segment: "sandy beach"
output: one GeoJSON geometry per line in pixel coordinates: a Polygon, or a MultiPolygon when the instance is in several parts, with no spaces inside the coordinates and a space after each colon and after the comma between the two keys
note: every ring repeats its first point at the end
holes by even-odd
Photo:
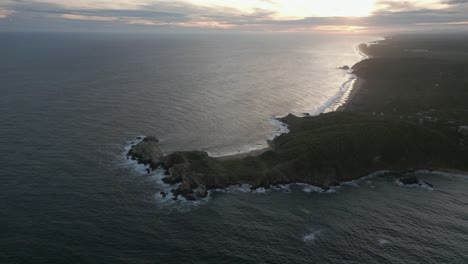
{"type": "Polygon", "coordinates": [[[265,148],[259,149],[246,152],[242,152],[237,154],[228,155],[224,156],[216,157],[215,158],[222,161],[227,160],[231,160],[242,159],[248,157],[255,157],[260,155],[264,153],[273,149],[272,147],[267,147],[265,148]]]}

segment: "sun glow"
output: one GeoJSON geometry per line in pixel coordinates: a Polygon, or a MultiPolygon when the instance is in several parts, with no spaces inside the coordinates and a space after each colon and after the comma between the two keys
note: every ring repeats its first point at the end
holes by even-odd
{"type": "Polygon", "coordinates": [[[280,15],[287,17],[309,17],[313,16],[324,17],[360,17],[369,16],[373,11],[375,0],[362,0],[358,1],[342,0],[329,0],[321,1],[299,0],[293,0],[281,1],[275,1],[280,5],[277,10],[280,15]]]}
{"type": "Polygon", "coordinates": [[[211,7],[220,7],[236,9],[242,12],[248,12],[252,13],[261,10],[271,12],[274,18],[285,19],[293,19],[309,17],[360,17],[369,16],[372,12],[375,6],[376,0],[361,0],[357,1],[345,0],[234,0],[226,0],[222,1],[214,0],[185,0],[186,2],[195,3],[199,5],[211,7]]]}

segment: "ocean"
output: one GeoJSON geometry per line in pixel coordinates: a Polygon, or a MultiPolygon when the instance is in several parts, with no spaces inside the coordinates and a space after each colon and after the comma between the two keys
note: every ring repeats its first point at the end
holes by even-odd
{"type": "Polygon", "coordinates": [[[215,156],[227,155],[266,147],[266,141],[284,130],[274,118],[288,113],[313,114],[334,110],[345,100],[354,78],[339,66],[351,65],[364,58],[356,49],[357,44],[375,40],[379,37],[350,35],[240,34],[163,34],[1,33],[0,39],[0,144],[3,154],[0,158],[0,263],[383,263],[468,263],[468,176],[418,171],[419,177],[435,187],[400,186],[392,175],[375,175],[342,185],[327,192],[305,185],[291,185],[253,192],[242,186],[212,192],[206,200],[194,203],[160,198],[159,192],[169,187],[162,185],[160,170],[147,174],[143,168],[125,159],[126,148],[139,135],[154,135],[160,138],[163,151],[167,153],[177,150],[204,150],[215,156]]]}

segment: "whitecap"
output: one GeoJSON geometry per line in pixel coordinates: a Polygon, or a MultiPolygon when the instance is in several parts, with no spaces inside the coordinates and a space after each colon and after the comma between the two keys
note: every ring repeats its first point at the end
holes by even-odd
{"type": "Polygon", "coordinates": [[[259,188],[258,188],[254,190],[253,191],[253,192],[261,194],[264,194],[271,191],[268,189],[263,188],[265,187],[261,187],[259,188]]]}
{"type": "Polygon", "coordinates": [[[213,190],[217,192],[230,193],[245,193],[252,192],[252,185],[248,184],[243,184],[239,185],[232,185],[224,188],[220,188],[213,190]]]}
{"type": "Polygon", "coordinates": [[[321,230],[316,230],[314,231],[313,231],[304,235],[303,237],[303,241],[306,243],[312,243],[316,241],[320,235],[321,234],[321,230]]]}
{"type": "Polygon", "coordinates": [[[304,186],[302,190],[307,193],[317,192],[318,193],[323,193],[325,190],[323,188],[307,184],[303,184],[299,183],[296,185],[303,186],[304,186]]]}
{"type": "Polygon", "coordinates": [[[279,191],[285,192],[287,193],[291,192],[290,185],[291,184],[282,184],[278,185],[272,186],[273,189],[279,191]]]}
{"type": "Polygon", "coordinates": [[[390,243],[391,242],[385,239],[378,239],[378,243],[381,245],[385,245],[390,243]]]}
{"type": "Polygon", "coordinates": [[[407,188],[422,188],[430,191],[434,191],[435,189],[434,187],[425,182],[420,182],[416,184],[404,184],[398,179],[395,180],[396,185],[407,188]]]}

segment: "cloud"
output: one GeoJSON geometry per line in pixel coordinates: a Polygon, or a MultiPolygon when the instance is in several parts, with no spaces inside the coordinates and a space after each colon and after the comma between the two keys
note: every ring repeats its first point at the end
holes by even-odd
{"type": "Polygon", "coordinates": [[[100,16],[79,15],[77,15],[79,14],[62,14],[58,16],[64,19],[75,20],[94,21],[114,21],[119,19],[118,17],[100,16]]]}
{"type": "Polygon", "coordinates": [[[15,13],[15,11],[6,9],[1,9],[0,7],[0,19],[2,19],[6,18],[15,13]]]}
{"type": "Polygon", "coordinates": [[[32,5],[37,4],[46,4],[58,6],[64,9],[83,10],[92,10],[99,9],[103,10],[107,9],[112,10],[118,10],[139,9],[143,7],[151,1],[145,0],[98,0],[100,1],[92,0],[28,0],[20,0],[19,2],[32,5]]]}
{"type": "Polygon", "coordinates": [[[449,5],[463,4],[468,3],[468,0],[447,0],[442,3],[449,5]]]}
{"type": "Polygon", "coordinates": [[[101,24],[106,31],[112,28],[128,30],[128,26],[160,29],[166,27],[172,30],[179,28],[199,28],[226,29],[250,31],[258,30],[271,31],[306,31],[321,30],[332,31],[336,30],[353,31],[393,28],[405,29],[443,25],[451,25],[455,26],[464,25],[468,11],[467,0],[365,0],[368,5],[374,9],[369,16],[361,16],[349,17],[339,15],[348,8],[354,8],[355,14],[359,14],[361,5],[346,0],[327,0],[325,5],[321,0],[211,0],[76,0],[0,0],[0,18],[5,18],[15,13],[14,20],[10,21],[3,19],[0,23],[0,28],[20,29],[25,30],[42,25],[57,27],[70,27],[80,30],[91,27],[97,30],[101,24]],[[314,14],[320,3],[322,15],[314,14]],[[56,25],[60,20],[69,21],[61,25],[56,25]],[[337,5],[340,1],[347,5],[341,6],[337,5]],[[302,7],[308,7],[301,10],[297,11],[302,7]],[[334,13],[338,15],[324,15],[334,13]]]}

